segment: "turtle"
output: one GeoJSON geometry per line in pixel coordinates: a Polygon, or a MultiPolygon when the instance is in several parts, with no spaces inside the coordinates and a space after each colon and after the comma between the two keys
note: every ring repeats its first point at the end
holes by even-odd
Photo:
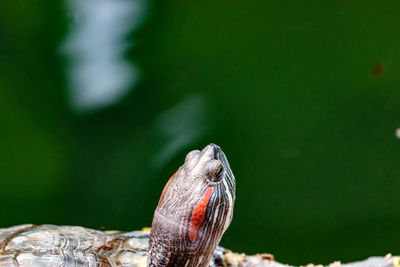
{"type": "MultiPolygon", "coordinates": [[[[220,147],[211,143],[201,151],[197,150],[188,153],[184,163],[168,181],[163,190],[153,217],[152,228],[145,228],[140,231],[127,232],[96,230],[75,226],[37,225],[27,224],[0,229],[0,267],[95,267],[228,267],[286,267],[290,265],[278,263],[271,254],[259,254],[252,256],[234,253],[217,245],[232,220],[236,189],[235,179],[226,157],[220,147]]],[[[364,261],[346,264],[334,263],[329,266],[358,267],[379,267],[400,266],[400,257],[394,257],[389,254],[385,257],[371,257],[364,261]]]]}
{"type": "Polygon", "coordinates": [[[36,225],[28,224],[0,229],[0,266],[18,267],[37,266],[105,266],[190,267],[224,266],[224,249],[217,246],[223,234],[228,227],[232,219],[235,199],[236,185],[235,179],[226,157],[220,147],[214,144],[209,144],[201,151],[195,150],[188,153],[183,164],[172,176],[165,185],[154,214],[151,231],[120,232],[95,230],[77,226],[36,225]]]}

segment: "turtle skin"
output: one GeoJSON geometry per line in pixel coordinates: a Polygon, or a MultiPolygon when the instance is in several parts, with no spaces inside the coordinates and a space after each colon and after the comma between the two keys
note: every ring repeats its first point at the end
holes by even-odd
{"type": "MultiPolygon", "coordinates": [[[[149,244],[149,231],[134,231],[130,232],[108,231],[95,230],[77,226],[34,225],[29,224],[0,229],[0,267],[53,267],[57,266],[74,267],[92,266],[101,267],[116,266],[143,267],[147,267],[147,256],[149,244]]],[[[220,266],[224,266],[223,259],[224,248],[218,247],[215,251],[211,266],[215,267],[220,266]]]]}

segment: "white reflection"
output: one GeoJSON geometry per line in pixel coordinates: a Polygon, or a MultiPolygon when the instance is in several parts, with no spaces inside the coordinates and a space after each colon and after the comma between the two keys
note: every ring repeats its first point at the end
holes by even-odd
{"type": "Polygon", "coordinates": [[[186,148],[195,141],[204,136],[207,130],[207,126],[210,122],[206,122],[206,114],[203,112],[206,110],[204,98],[200,96],[190,96],[170,109],[162,113],[156,120],[154,132],[161,135],[168,143],[154,156],[154,165],[159,166],[163,165],[177,153],[181,152],[182,149],[186,148]]]}
{"type": "Polygon", "coordinates": [[[123,57],[130,46],[126,37],[136,28],[142,19],[145,12],[143,0],[66,0],[74,21],[63,47],[67,62],[67,75],[72,105],[77,111],[88,111],[107,106],[119,100],[138,80],[138,69],[123,57]]]}

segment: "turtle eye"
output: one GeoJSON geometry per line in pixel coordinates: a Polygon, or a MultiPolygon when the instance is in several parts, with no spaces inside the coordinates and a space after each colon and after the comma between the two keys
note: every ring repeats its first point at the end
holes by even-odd
{"type": "Polygon", "coordinates": [[[213,182],[217,182],[220,181],[223,175],[224,171],[224,167],[221,161],[217,160],[212,160],[208,162],[206,168],[206,175],[209,180],[213,182]]]}
{"type": "Polygon", "coordinates": [[[223,172],[223,165],[222,164],[218,165],[218,166],[215,172],[215,176],[219,178],[222,176],[223,172]]]}

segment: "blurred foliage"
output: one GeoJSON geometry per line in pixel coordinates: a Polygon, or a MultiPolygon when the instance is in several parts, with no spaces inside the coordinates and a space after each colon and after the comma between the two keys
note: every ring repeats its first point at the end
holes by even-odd
{"type": "Polygon", "coordinates": [[[388,253],[400,254],[400,198],[400,141],[394,134],[400,126],[400,37],[398,33],[400,5],[399,1],[191,1],[152,1],[145,23],[127,39],[137,42],[126,56],[141,68],[142,79],[123,100],[106,108],[86,113],[75,112],[69,103],[64,59],[60,54],[60,47],[68,31],[69,19],[63,1],[28,1],[1,1],[0,34],[0,222],[2,227],[25,223],[73,224],[97,228],[131,230],[150,225],[153,211],[165,182],[182,163],[187,152],[213,142],[219,144],[227,155],[237,179],[237,200],[233,222],[221,244],[235,251],[273,253],[279,261],[297,264],[312,262],[348,261],[388,253]]]}

